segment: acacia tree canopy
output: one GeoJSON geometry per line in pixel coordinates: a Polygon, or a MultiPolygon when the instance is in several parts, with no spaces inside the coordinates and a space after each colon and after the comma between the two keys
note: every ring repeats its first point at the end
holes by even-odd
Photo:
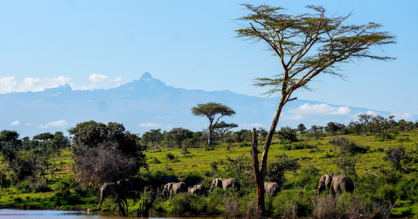
{"type": "Polygon", "coordinates": [[[205,104],[197,104],[197,106],[192,108],[192,114],[196,116],[204,116],[208,118],[210,123],[208,127],[209,136],[208,137],[208,144],[212,146],[212,133],[214,129],[214,126],[216,126],[221,118],[225,116],[231,116],[235,115],[235,111],[233,110],[229,107],[223,104],[219,103],[211,102],[209,102],[205,104]],[[218,115],[220,116],[216,119],[217,114],[218,115]]]}
{"type": "Polygon", "coordinates": [[[218,131],[221,136],[222,136],[233,128],[234,128],[238,127],[238,125],[234,123],[226,123],[223,121],[220,122],[213,126],[214,130],[218,131]]]}
{"type": "MultiPolygon", "coordinates": [[[[270,78],[258,78],[254,79],[254,85],[258,87],[272,86],[264,94],[269,96],[277,92],[281,93],[281,98],[264,145],[261,166],[261,172],[266,172],[268,152],[283,106],[288,102],[296,99],[291,97],[294,91],[300,88],[309,89],[308,84],[312,79],[322,73],[329,74],[339,77],[345,77],[340,72],[339,65],[363,58],[369,58],[379,60],[392,60],[396,58],[372,54],[371,48],[395,43],[395,36],[387,32],[378,30],[383,25],[371,22],[363,25],[350,25],[345,22],[352,14],[342,16],[334,15],[328,16],[325,9],[320,6],[306,6],[314,12],[295,15],[284,14],[284,8],[265,5],[254,6],[250,4],[243,4],[244,8],[249,10],[250,14],[237,19],[238,22],[242,22],[243,28],[236,30],[237,37],[256,42],[263,42],[267,44],[270,51],[279,58],[279,63],[282,68],[281,73],[270,78]]],[[[264,199],[257,204],[258,213],[262,213],[264,209],[264,199]]],[[[261,197],[262,186],[257,183],[258,191],[258,197],[261,197]]],[[[265,174],[261,174],[262,179],[257,179],[256,182],[264,182],[265,174]]]]}

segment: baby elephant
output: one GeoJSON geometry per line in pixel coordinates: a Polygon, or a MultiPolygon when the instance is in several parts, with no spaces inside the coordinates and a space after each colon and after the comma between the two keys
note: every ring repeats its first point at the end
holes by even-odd
{"type": "Polygon", "coordinates": [[[203,195],[204,193],[204,189],[203,185],[199,184],[194,186],[193,187],[188,189],[190,191],[187,191],[191,194],[199,195],[203,195]]]}
{"type": "Polygon", "coordinates": [[[166,197],[169,193],[170,200],[173,194],[177,194],[181,192],[188,192],[188,188],[186,184],[183,182],[179,182],[175,183],[168,183],[164,186],[163,191],[161,195],[161,196],[166,197]]]}
{"type": "Polygon", "coordinates": [[[266,193],[270,196],[275,196],[279,191],[279,187],[277,183],[275,182],[265,182],[264,185],[264,189],[266,193]]]}

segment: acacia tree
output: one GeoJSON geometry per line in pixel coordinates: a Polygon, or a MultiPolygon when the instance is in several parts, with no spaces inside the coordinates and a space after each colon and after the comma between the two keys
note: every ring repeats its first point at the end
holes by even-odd
{"type": "Polygon", "coordinates": [[[235,115],[235,111],[233,110],[229,107],[221,103],[209,102],[210,103],[203,104],[199,104],[195,107],[192,108],[192,114],[196,116],[206,116],[209,120],[208,133],[209,131],[208,139],[208,143],[210,147],[212,144],[212,133],[217,125],[220,119],[221,118],[225,116],[231,116],[235,115]],[[217,115],[220,114],[220,115],[216,120],[216,115],[217,115]]]}
{"type": "MultiPolygon", "coordinates": [[[[329,74],[343,78],[343,76],[339,71],[339,64],[346,63],[354,59],[367,58],[379,60],[392,60],[392,57],[373,55],[371,48],[395,43],[394,36],[387,32],[377,31],[383,25],[371,22],[364,25],[349,25],[345,24],[351,13],[345,16],[327,15],[325,9],[320,6],[306,6],[314,11],[313,14],[307,13],[296,15],[290,15],[283,13],[283,8],[264,5],[256,6],[248,4],[242,4],[251,13],[236,20],[242,23],[243,28],[236,30],[238,37],[257,42],[261,41],[267,44],[269,49],[279,58],[279,62],[282,69],[280,74],[270,78],[256,78],[254,82],[255,87],[273,86],[263,94],[269,95],[278,92],[282,95],[264,145],[260,172],[265,173],[267,164],[267,157],[270,145],[282,110],[285,104],[298,98],[292,96],[293,92],[300,88],[310,89],[307,84],[315,77],[321,74],[329,74]]],[[[257,180],[258,193],[263,192],[264,174],[257,174],[263,179],[257,180]]],[[[264,201],[258,201],[258,213],[262,213],[264,209],[264,201]]]]}
{"type": "Polygon", "coordinates": [[[238,127],[238,125],[234,123],[226,123],[223,121],[220,122],[213,126],[214,130],[215,130],[222,136],[232,129],[238,127]]]}

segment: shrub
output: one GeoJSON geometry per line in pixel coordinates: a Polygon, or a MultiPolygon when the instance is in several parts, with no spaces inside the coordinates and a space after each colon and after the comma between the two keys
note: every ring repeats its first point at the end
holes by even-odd
{"type": "Polygon", "coordinates": [[[45,179],[38,179],[34,182],[29,184],[30,188],[31,191],[38,192],[48,192],[52,190],[47,186],[47,180],[45,179]]]}
{"type": "Polygon", "coordinates": [[[171,153],[167,153],[166,156],[167,159],[171,161],[171,160],[175,159],[175,156],[171,153]]]}
{"type": "Polygon", "coordinates": [[[154,156],[153,160],[150,161],[149,164],[160,164],[161,162],[155,157],[154,156]]]}

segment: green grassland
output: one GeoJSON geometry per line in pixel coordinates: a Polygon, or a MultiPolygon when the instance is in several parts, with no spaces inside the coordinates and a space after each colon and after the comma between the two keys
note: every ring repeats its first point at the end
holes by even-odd
{"type": "MultiPolygon", "coordinates": [[[[359,188],[357,194],[373,190],[369,188],[375,185],[366,185],[373,181],[373,177],[366,167],[371,169],[380,175],[382,169],[389,170],[393,169],[392,165],[383,159],[385,148],[403,144],[408,153],[417,151],[418,131],[397,134],[395,139],[380,142],[375,140],[375,135],[355,136],[357,135],[329,136],[316,139],[298,135],[299,140],[296,144],[303,144],[316,146],[319,150],[308,149],[288,150],[283,150],[284,145],[276,139],[272,142],[269,153],[269,162],[275,161],[283,153],[292,158],[299,158],[300,167],[296,173],[301,174],[303,169],[314,167],[319,170],[319,175],[313,180],[317,181],[319,176],[331,171],[338,174],[339,170],[333,162],[337,155],[334,146],[328,142],[336,137],[344,137],[368,149],[367,153],[356,154],[358,161],[355,168],[359,179],[353,179],[359,188]]],[[[77,191],[75,176],[72,171],[71,149],[65,149],[57,156],[52,159],[57,164],[64,162],[62,169],[60,165],[56,165],[53,170],[47,173],[49,191],[39,192],[27,190],[27,182],[22,182],[0,190],[0,206],[5,207],[10,206],[28,208],[57,209],[80,209],[95,208],[99,200],[97,192],[98,186],[93,186],[83,190],[77,191]]],[[[186,176],[188,172],[200,173],[200,176],[204,177],[205,172],[212,171],[211,163],[217,161],[221,172],[223,168],[223,162],[229,157],[233,159],[243,155],[250,159],[250,142],[227,144],[223,143],[216,145],[211,151],[204,148],[188,148],[188,154],[184,156],[179,148],[151,150],[145,152],[149,170],[140,169],[150,175],[160,172],[176,174],[179,178],[186,176]],[[174,154],[174,159],[168,159],[167,154],[174,154]],[[157,159],[161,163],[154,163],[157,159]]],[[[392,216],[404,217],[418,214],[418,203],[413,202],[410,194],[403,198],[392,199],[393,194],[389,199],[397,204],[393,210],[392,216]]],[[[296,187],[289,190],[282,190],[281,194],[271,202],[280,203],[290,198],[298,198],[300,206],[309,201],[309,197],[316,195],[310,190],[317,185],[312,185],[304,188],[302,193],[298,193],[296,187]]],[[[172,213],[183,213],[181,201],[184,196],[179,196],[171,201],[158,198],[154,205],[154,211],[172,213]]],[[[220,202],[214,205],[209,204],[220,197],[230,197],[217,190],[217,194],[210,194],[206,199],[196,198],[195,203],[200,203],[206,213],[220,213],[225,211],[225,206],[220,202]]],[[[245,203],[255,198],[255,189],[240,191],[241,212],[245,211],[245,203]]],[[[405,182],[415,177],[418,166],[418,162],[411,162],[403,165],[409,172],[410,177],[405,182]]],[[[116,205],[111,200],[104,203],[103,209],[114,210],[116,205]]],[[[300,175],[294,175],[289,172],[286,176],[288,182],[296,181],[300,175]]],[[[133,200],[129,200],[130,204],[129,211],[135,211],[139,204],[133,205],[133,200]]],[[[283,209],[279,208],[274,210],[273,216],[283,215],[283,209]]],[[[391,187],[395,194],[397,190],[402,190],[395,181],[391,187]]],[[[0,168],[6,167],[8,163],[1,161],[0,168]]],[[[211,179],[207,178],[202,182],[208,185],[211,179]]],[[[373,194],[368,196],[372,198],[383,195],[373,194]]],[[[262,150],[261,141],[257,149],[262,150]]],[[[405,189],[414,189],[414,195],[416,188],[405,187],[405,189]]],[[[384,180],[391,181],[387,176],[384,180]]]]}
{"type": "MultiPolygon", "coordinates": [[[[321,150],[312,152],[310,149],[290,150],[282,150],[283,145],[279,143],[279,140],[273,140],[269,152],[269,162],[276,160],[277,156],[284,154],[293,158],[300,158],[305,157],[304,161],[299,161],[303,168],[312,165],[319,169],[321,173],[325,174],[331,170],[335,173],[338,172],[337,167],[332,162],[335,157],[327,158],[326,153],[333,155],[335,148],[328,141],[334,138],[343,137],[363,146],[370,146],[368,153],[356,155],[359,157],[356,167],[356,171],[359,176],[370,173],[365,167],[373,169],[380,165],[388,167],[390,164],[383,160],[384,152],[376,149],[390,147],[396,145],[401,145],[398,140],[394,139],[389,141],[381,142],[375,142],[375,135],[365,136],[345,135],[343,136],[325,137],[318,139],[308,139],[298,135],[300,141],[309,145],[315,145],[321,150]]],[[[157,159],[162,163],[156,164],[150,164],[148,168],[152,171],[163,170],[171,168],[178,174],[184,173],[190,171],[207,171],[211,170],[210,162],[225,160],[227,156],[234,159],[242,155],[251,156],[250,152],[251,148],[249,143],[239,143],[227,144],[223,143],[216,146],[215,150],[207,151],[203,148],[192,148],[188,149],[189,153],[185,157],[181,154],[180,149],[152,150],[146,152],[148,162],[157,159]],[[177,158],[171,161],[166,157],[168,152],[172,154],[177,158]],[[230,144],[231,146],[229,152],[227,148],[230,144]]],[[[402,133],[398,136],[411,139],[407,142],[403,142],[404,147],[408,150],[414,150],[416,146],[415,142],[418,142],[418,132],[402,133]]],[[[261,142],[258,147],[259,151],[262,151],[262,147],[261,142]]],[[[417,168],[418,166],[413,165],[409,168],[417,168]]],[[[260,152],[259,157],[262,157],[260,152]]]]}

